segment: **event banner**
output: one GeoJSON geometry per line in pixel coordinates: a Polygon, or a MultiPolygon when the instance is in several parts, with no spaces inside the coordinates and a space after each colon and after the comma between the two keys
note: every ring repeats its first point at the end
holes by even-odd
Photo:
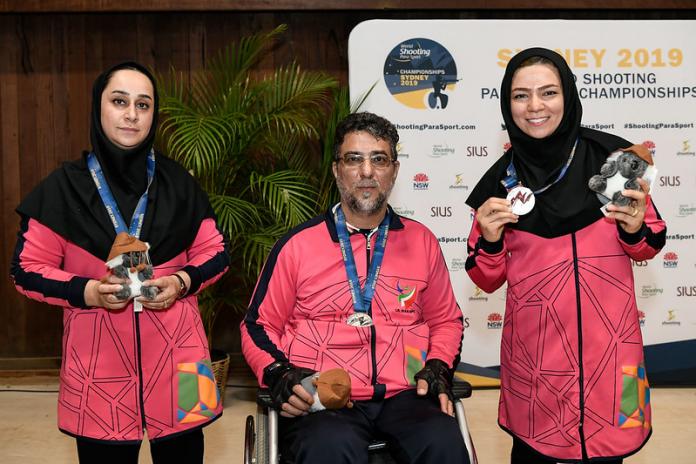
{"type": "Polygon", "coordinates": [[[400,132],[399,154],[400,171],[390,202],[399,214],[423,222],[437,236],[446,259],[455,293],[466,320],[461,369],[482,385],[498,376],[500,339],[505,307],[505,287],[489,295],[475,286],[466,274],[467,239],[474,213],[464,202],[480,177],[510,145],[500,111],[500,85],[506,64],[520,50],[535,46],[550,48],[564,56],[573,71],[583,106],[583,126],[615,134],[651,150],[658,173],[651,189],[654,201],[668,228],[666,246],[650,261],[633,262],[638,313],[646,347],[646,361],[654,383],[696,383],[696,63],[696,21],[441,20],[371,20],[354,27],[349,40],[349,81],[352,101],[369,94],[361,109],[381,115],[392,121],[400,132]]]}

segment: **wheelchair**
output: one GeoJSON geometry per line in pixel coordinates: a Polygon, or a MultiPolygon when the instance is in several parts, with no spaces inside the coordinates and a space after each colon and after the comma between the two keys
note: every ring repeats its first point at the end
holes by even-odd
{"type": "MultiPolygon", "coordinates": [[[[272,402],[267,389],[260,389],[257,393],[257,408],[256,421],[252,415],[246,417],[244,448],[244,464],[279,464],[280,460],[278,441],[278,412],[271,407],[272,402]]],[[[473,387],[467,382],[455,378],[452,390],[454,401],[455,413],[469,456],[470,464],[478,464],[476,455],[469,431],[464,410],[463,399],[471,396],[473,387]]],[[[368,444],[369,464],[392,464],[396,462],[389,455],[388,445],[385,441],[376,440],[368,444]]]]}

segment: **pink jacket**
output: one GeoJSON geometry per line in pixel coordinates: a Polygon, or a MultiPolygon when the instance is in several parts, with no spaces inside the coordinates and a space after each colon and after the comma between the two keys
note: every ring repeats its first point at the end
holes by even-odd
{"type": "Polygon", "coordinates": [[[507,281],[508,285],[501,351],[501,396],[499,408],[499,423],[504,429],[547,457],[557,460],[580,460],[585,453],[588,458],[628,456],[641,448],[651,434],[651,416],[649,388],[644,365],[642,339],[636,304],[631,260],[651,259],[664,245],[666,228],[650,200],[643,229],[635,234],[628,234],[604,218],[574,233],[549,239],[507,228],[502,242],[493,244],[482,239],[476,220],[469,237],[468,274],[483,291],[492,292],[507,281]]]}
{"type": "MultiPolygon", "coordinates": [[[[452,291],[448,273],[438,242],[431,232],[418,222],[400,217],[393,212],[384,257],[372,304],[371,314],[375,324],[371,327],[353,327],[346,324],[346,317],[353,313],[353,306],[332,213],[318,217],[300,226],[276,243],[260,276],[245,319],[241,324],[242,348],[247,361],[261,384],[264,368],[275,361],[289,361],[296,365],[320,371],[340,367],[348,371],[351,377],[353,399],[364,400],[388,397],[415,386],[413,376],[429,358],[437,358],[452,366],[458,364],[463,328],[462,315],[452,291]]],[[[358,273],[363,285],[367,273],[369,252],[365,234],[355,233],[350,236],[358,273]]],[[[376,233],[370,238],[373,246],[376,233]]]]}
{"type": "Polygon", "coordinates": [[[108,272],[104,262],[68,241],[34,219],[23,219],[12,268],[16,289],[32,299],[63,307],[63,352],[58,409],[58,427],[67,434],[100,440],[141,441],[145,427],[150,439],[156,439],[207,424],[219,416],[222,409],[210,364],[210,356],[198,309],[196,293],[218,279],[226,269],[228,260],[224,242],[213,219],[204,219],[193,243],[183,252],[169,261],[155,267],[155,278],[184,268],[192,278],[190,293],[165,311],[144,310],[135,314],[131,304],[121,311],[84,307],[84,287],[88,279],[99,279],[108,272]]]}

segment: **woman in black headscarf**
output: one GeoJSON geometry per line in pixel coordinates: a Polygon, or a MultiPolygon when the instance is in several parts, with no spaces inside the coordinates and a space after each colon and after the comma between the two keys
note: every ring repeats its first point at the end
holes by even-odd
{"type": "Polygon", "coordinates": [[[200,463],[203,459],[203,437],[201,429],[221,415],[221,404],[210,365],[209,351],[197,307],[197,293],[225,273],[229,262],[225,243],[206,195],[181,165],[153,151],[157,122],[158,98],[154,79],[144,66],[130,62],[115,66],[101,74],[94,83],[91,122],[92,151],[76,161],[63,164],[38,185],[19,205],[20,231],[11,270],[17,289],[31,298],[64,308],[63,354],[58,419],[60,430],[76,438],[80,463],[137,462],[139,447],[146,429],[154,462],[200,463]],[[115,276],[104,263],[120,259],[123,243],[143,250],[148,243],[150,252],[134,255],[150,261],[155,275],[145,275],[143,285],[156,288],[153,295],[134,297],[140,279],[115,276]],[[131,296],[122,291],[128,286],[131,296]]]}
{"type": "Polygon", "coordinates": [[[548,49],[533,48],[522,51],[509,61],[501,86],[501,109],[512,147],[485,173],[466,201],[477,212],[468,242],[467,272],[477,286],[491,293],[507,282],[506,310],[501,349],[501,397],[498,423],[513,436],[512,463],[590,462],[617,463],[642,447],[651,434],[649,393],[633,284],[631,260],[647,260],[659,252],[665,241],[666,228],[650,198],[647,184],[640,179],[641,191],[626,190],[622,193],[632,201],[626,206],[607,205],[607,216],[601,212],[602,203],[588,187],[588,179],[598,173],[610,154],[622,148],[650,161],[648,150],[613,135],[581,127],[582,108],[571,69],[560,55],[548,49]]]}

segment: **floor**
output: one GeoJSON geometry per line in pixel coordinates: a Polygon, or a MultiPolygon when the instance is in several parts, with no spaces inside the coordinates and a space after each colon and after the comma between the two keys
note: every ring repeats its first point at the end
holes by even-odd
{"type": "MultiPolygon", "coordinates": [[[[55,376],[32,375],[20,377],[0,377],[0,409],[3,413],[0,422],[0,446],[3,463],[40,464],[46,463],[59,464],[75,463],[77,459],[73,439],[56,430],[56,417],[57,380],[55,376]]],[[[670,389],[658,388],[652,390],[652,399],[655,430],[650,441],[638,454],[625,460],[625,464],[692,464],[696,462],[696,389],[670,389]]],[[[246,381],[242,385],[226,388],[224,416],[206,429],[206,464],[243,463],[244,424],[246,416],[255,412],[254,389],[246,381]]],[[[472,398],[466,400],[467,416],[480,464],[503,464],[508,462],[510,438],[496,426],[498,390],[475,390],[472,398]]],[[[140,463],[151,463],[147,446],[143,446],[140,463]]]]}

